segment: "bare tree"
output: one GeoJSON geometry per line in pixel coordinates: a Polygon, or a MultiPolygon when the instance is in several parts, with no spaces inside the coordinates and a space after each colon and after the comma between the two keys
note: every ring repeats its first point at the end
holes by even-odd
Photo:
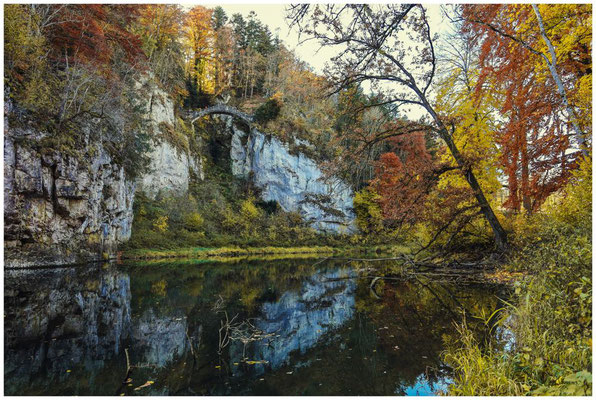
{"type": "Polygon", "coordinates": [[[321,46],[332,46],[339,50],[326,72],[334,87],[336,92],[355,84],[368,83],[372,90],[383,95],[382,104],[391,104],[396,108],[404,106],[419,106],[431,117],[431,127],[446,145],[473,192],[481,212],[492,229],[497,247],[504,250],[507,245],[507,236],[485,196],[471,166],[459,151],[453,139],[454,126],[440,116],[431,103],[429,93],[436,73],[437,61],[434,42],[425,8],[420,5],[403,4],[371,5],[348,4],[344,5],[329,4],[325,5],[294,5],[289,7],[289,18],[292,24],[309,37],[318,41],[321,46]]]}

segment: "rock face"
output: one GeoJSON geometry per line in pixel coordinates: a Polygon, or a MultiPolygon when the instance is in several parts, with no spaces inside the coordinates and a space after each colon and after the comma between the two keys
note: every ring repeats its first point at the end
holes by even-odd
{"type": "MultiPolygon", "coordinates": [[[[278,301],[262,304],[262,317],[256,321],[257,327],[267,333],[276,333],[276,338],[271,343],[260,341],[253,342],[247,351],[252,360],[268,360],[273,369],[279,368],[287,363],[291,353],[297,351],[303,354],[319,343],[326,334],[340,327],[352,318],[354,313],[356,284],[354,280],[345,280],[340,278],[353,275],[348,268],[325,271],[318,271],[306,280],[299,291],[289,291],[284,293],[278,301]]],[[[241,343],[233,342],[230,348],[230,359],[235,360],[241,359],[243,351],[241,343]]]]}
{"type": "Polygon", "coordinates": [[[133,213],[132,206],[135,184],[125,178],[124,169],[113,162],[106,150],[99,144],[89,145],[78,154],[70,154],[40,146],[45,134],[24,128],[10,128],[5,116],[4,154],[5,246],[5,267],[24,267],[36,265],[50,265],[74,263],[101,258],[103,253],[113,254],[117,245],[130,238],[133,213]]]}
{"type": "MultiPolygon", "coordinates": [[[[105,254],[114,255],[118,245],[130,238],[133,215],[132,207],[135,191],[139,187],[153,198],[159,191],[187,192],[191,173],[202,179],[203,175],[200,157],[191,157],[188,151],[181,151],[166,140],[156,135],[149,156],[151,160],[150,171],[135,182],[126,178],[124,169],[113,160],[101,144],[88,139],[86,147],[75,154],[45,147],[42,143],[47,134],[33,129],[9,126],[8,115],[13,112],[11,102],[5,101],[4,167],[5,267],[20,267],[69,264],[101,259],[105,254]]],[[[147,117],[153,131],[175,126],[174,102],[162,91],[155,87],[150,87],[147,103],[147,117]]],[[[90,124],[85,135],[90,138],[94,126],[90,124]]]]}
{"type": "MultiPolygon", "coordinates": [[[[176,133],[175,103],[159,88],[150,86],[147,92],[147,116],[153,136],[153,145],[149,153],[150,161],[149,171],[134,182],[127,178],[123,167],[114,161],[101,143],[88,139],[84,147],[76,152],[69,152],[42,145],[48,134],[25,127],[9,126],[8,116],[12,113],[10,100],[5,102],[4,168],[5,262],[6,267],[20,267],[69,264],[101,259],[105,253],[112,256],[119,245],[130,238],[133,215],[132,208],[135,191],[142,190],[153,199],[161,192],[172,192],[177,195],[186,193],[192,176],[202,180],[204,176],[200,154],[195,154],[156,133],[164,130],[176,133]]],[[[326,179],[317,164],[303,154],[291,154],[285,144],[254,129],[242,129],[234,124],[231,116],[222,117],[227,123],[226,133],[231,135],[230,153],[232,173],[237,176],[250,177],[261,190],[263,200],[277,202],[286,211],[298,212],[317,229],[322,231],[349,232],[353,230],[352,190],[339,180],[326,179]]],[[[93,125],[90,120],[89,126],[81,129],[87,138],[92,137],[93,125]]]]}
{"type": "MultiPolygon", "coordinates": [[[[151,161],[148,172],[138,180],[138,189],[143,191],[153,199],[160,192],[172,191],[177,194],[186,193],[192,172],[200,179],[203,179],[203,172],[201,160],[199,155],[193,155],[188,151],[177,148],[166,140],[158,138],[156,134],[153,146],[149,154],[151,161]]],[[[147,114],[154,133],[164,129],[173,129],[176,125],[176,118],[174,113],[175,105],[172,99],[168,97],[166,93],[152,86],[147,104],[147,114]]]]}
{"type": "Polygon", "coordinates": [[[181,312],[170,315],[159,315],[150,307],[141,315],[135,314],[131,289],[131,279],[128,274],[115,268],[105,266],[96,268],[77,268],[16,269],[5,272],[5,353],[4,367],[6,380],[5,391],[13,395],[23,394],[23,390],[51,395],[73,395],[68,379],[78,379],[77,390],[88,395],[113,395],[126,373],[126,356],[132,365],[149,365],[153,368],[162,368],[170,363],[191,355],[189,349],[190,338],[194,338],[193,343],[198,349],[202,332],[201,324],[195,324],[189,327],[185,316],[181,312]]]}
{"type": "Polygon", "coordinates": [[[290,154],[288,147],[277,138],[269,137],[255,129],[248,132],[235,125],[230,117],[220,117],[225,119],[228,127],[231,131],[231,151],[232,173],[237,176],[250,177],[262,191],[261,197],[266,201],[276,201],[286,211],[297,211],[317,229],[322,231],[349,232],[354,231],[353,195],[352,190],[344,183],[336,179],[326,178],[316,162],[302,154],[290,154]]]}

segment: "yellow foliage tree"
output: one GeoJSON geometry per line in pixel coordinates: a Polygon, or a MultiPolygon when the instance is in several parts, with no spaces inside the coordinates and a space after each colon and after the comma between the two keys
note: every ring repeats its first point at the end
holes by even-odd
{"type": "Polygon", "coordinates": [[[204,93],[214,93],[215,85],[214,53],[215,35],[211,22],[213,10],[200,6],[196,6],[189,11],[186,16],[184,41],[187,51],[187,62],[186,67],[187,73],[192,79],[196,81],[198,90],[204,93]]]}

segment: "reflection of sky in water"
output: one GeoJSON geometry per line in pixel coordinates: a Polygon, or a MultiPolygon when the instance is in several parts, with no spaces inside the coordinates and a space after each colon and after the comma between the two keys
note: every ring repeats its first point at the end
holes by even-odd
{"type": "MultiPolygon", "coordinates": [[[[448,377],[444,376],[439,378],[436,382],[432,383],[429,382],[425,374],[421,374],[417,379],[415,385],[405,389],[405,394],[408,396],[436,396],[438,391],[445,392],[447,388],[454,381],[448,377]]],[[[396,394],[400,394],[400,388],[396,389],[396,394]]]]}
{"type": "Polygon", "coordinates": [[[514,317],[510,316],[504,321],[503,325],[495,327],[495,331],[496,337],[502,342],[503,348],[506,352],[510,352],[514,348],[515,344],[515,337],[512,331],[507,327],[512,325],[514,317]]]}

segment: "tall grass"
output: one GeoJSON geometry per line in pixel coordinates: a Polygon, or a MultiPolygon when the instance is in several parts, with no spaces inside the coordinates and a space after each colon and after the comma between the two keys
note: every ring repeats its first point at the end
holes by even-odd
{"type": "Polygon", "coordinates": [[[458,343],[451,343],[444,355],[445,361],[454,368],[455,379],[449,390],[450,395],[590,395],[592,391],[592,351],[591,200],[591,162],[586,160],[567,189],[566,195],[560,204],[547,208],[543,214],[521,221],[516,233],[516,243],[508,270],[523,271],[525,278],[515,283],[515,292],[498,329],[510,331],[515,339],[506,346],[499,347],[497,343],[486,343],[474,337],[465,324],[459,326],[460,337],[458,343]]]}

